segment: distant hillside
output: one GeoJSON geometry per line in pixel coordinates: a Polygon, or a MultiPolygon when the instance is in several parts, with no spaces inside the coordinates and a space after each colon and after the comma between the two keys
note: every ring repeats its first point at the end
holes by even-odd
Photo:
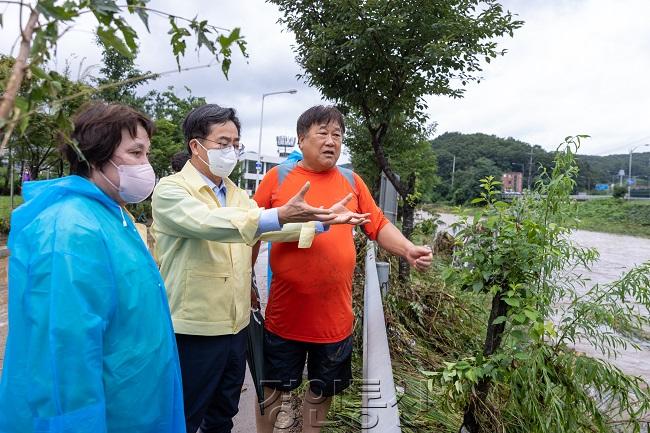
{"type": "MultiPolygon", "coordinates": [[[[524,187],[528,182],[529,170],[532,150],[532,167],[530,179],[531,185],[535,180],[540,164],[549,169],[553,159],[553,152],[548,152],[539,146],[529,144],[513,138],[502,138],[494,135],[480,134],[444,133],[432,141],[432,147],[438,158],[438,171],[441,181],[438,191],[439,198],[460,203],[468,201],[478,193],[478,180],[483,176],[492,175],[500,179],[502,173],[509,171],[522,171],[522,164],[524,171],[524,187]],[[455,155],[456,161],[453,192],[451,191],[452,163],[455,155]]],[[[594,192],[595,184],[618,182],[618,171],[624,169],[627,177],[629,154],[604,156],[578,155],[580,174],[577,180],[576,192],[594,192]]],[[[634,153],[633,158],[632,176],[640,176],[637,180],[639,188],[633,193],[647,195],[650,191],[647,187],[650,174],[650,153],[634,153]]]]}

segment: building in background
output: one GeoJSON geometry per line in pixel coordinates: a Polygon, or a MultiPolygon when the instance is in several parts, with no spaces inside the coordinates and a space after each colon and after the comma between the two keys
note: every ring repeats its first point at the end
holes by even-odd
{"type": "Polygon", "coordinates": [[[239,158],[242,165],[242,173],[239,184],[239,187],[247,191],[248,194],[252,196],[255,191],[256,180],[259,176],[259,183],[270,169],[284,161],[290,153],[294,150],[296,142],[296,137],[280,136],[276,137],[277,155],[266,155],[262,154],[259,159],[260,166],[258,171],[258,153],[253,151],[247,151],[239,158]]]}
{"type": "Polygon", "coordinates": [[[502,192],[507,193],[523,193],[523,172],[507,172],[502,175],[502,192]]]}

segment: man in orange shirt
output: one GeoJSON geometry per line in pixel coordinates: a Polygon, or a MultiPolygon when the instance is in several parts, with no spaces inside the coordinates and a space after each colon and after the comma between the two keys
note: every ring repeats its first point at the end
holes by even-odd
{"type": "MultiPolygon", "coordinates": [[[[306,392],[303,405],[303,432],[319,432],[330,405],[332,396],[341,392],[350,385],[351,377],[352,330],[353,326],[352,293],[352,280],[356,256],[352,231],[349,226],[331,226],[328,231],[319,235],[308,250],[299,250],[292,244],[274,244],[270,256],[270,263],[273,274],[265,320],[266,334],[264,343],[266,408],[264,417],[258,413],[257,421],[258,431],[272,433],[281,402],[281,392],[288,392],[300,386],[306,358],[310,386],[306,392]]],[[[430,248],[416,246],[403,236],[400,231],[385,218],[362,179],[352,171],[336,166],[345,129],[343,115],[335,107],[315,106],[304,112],[298,119],[297,130],[299,146],[303,154],[303,160],[280,164],[266,174],[254,197],[259,206],[267,209],[282,206],[309,180],[311,187],[305,198],[315,206],[331,207],[339,197],[352,193],[352,199],[346,206],[353,212],[370,214],[368,223],[361,227],[369,238],[377,241],[382,248],[405,259],[418,270],[423,270],[430,266],[432,258],[430,248]]]]}

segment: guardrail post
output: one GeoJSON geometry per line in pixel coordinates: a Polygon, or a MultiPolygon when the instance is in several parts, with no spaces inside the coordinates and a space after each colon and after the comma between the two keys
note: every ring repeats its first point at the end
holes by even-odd
{"type": "Polygon", "coordinates": [[[363,356],[362,415],[361,420],[362,430],[374,433],[401,433],[398,408],[387,337],[382,301],[375,257],[375,249],[374,242],[369,241],[366,254],[363,327],[363,356]]]}
{"type": "Polygon", "coordinates": [[[379,284],[381,291],[382,297],[385,297],[388,292],[389,286],[390,264],[389,262],[376,262],[376,266],[378,277],[379,284]]]}

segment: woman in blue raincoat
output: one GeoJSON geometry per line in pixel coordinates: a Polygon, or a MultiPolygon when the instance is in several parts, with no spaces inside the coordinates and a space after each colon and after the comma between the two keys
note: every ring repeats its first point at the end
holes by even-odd
{"type": "Polygon", "coordinates": [[[26,202],[13,213],[9,244],[9,330],[0,389],[0,432],[113,433],[180,433],[185,431],[181,382],[176,348],[165,291],[156,265],[123,204],[143,201],[153,190],[155,176],[148,159],[153,123],[142,114],[124,105],[99,103],[87,107],[76,117],[73,137],[80,153],[70,146],[63,150],[70,164],[71,176],[53,180],[25,183],[23,195],[26,202]]]}

